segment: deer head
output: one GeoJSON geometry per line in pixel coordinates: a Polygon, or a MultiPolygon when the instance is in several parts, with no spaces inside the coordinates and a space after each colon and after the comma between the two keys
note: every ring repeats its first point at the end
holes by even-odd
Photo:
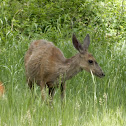
{"type": "Polygon", "coordinates": [[[72,39],[74,47],[79,51],[79,64],[82,70],[83,69],[89,72],[93,71],[92,72],[93,74],[101,78],[102,77],[106,76],[105,75],[102,70],[93,56],[93,55],[88,52],[88,48],[90,43],[90,37],[88,33],[84,40],[83,44],[80,43],[77,39],[74,33],[72,39]]]}

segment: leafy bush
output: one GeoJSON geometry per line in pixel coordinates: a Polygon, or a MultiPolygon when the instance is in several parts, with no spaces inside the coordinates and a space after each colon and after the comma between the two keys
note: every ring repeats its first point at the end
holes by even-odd
{"type": "MultiPolygon", "coordinates": [[[[13,32],[15,34],[23,34],[27,36],[31,36],[32,37],[34,33],[40,34],[45,33],[49,33],[53,31],[57,33],[57,31],[59,35],[63,32],[65,37],[65,34],[71,34],[71,32],[79,32],[82,36],[85,31],[86,31],[95,35],[101,36],[105,36],[106,34],[111,37],[112,36],[124,35],[126,23],[125,11],[126,11],[125,5],[125,1],[120,2],[106,1],[92,0],[94,1],[82,0],[71,0],[68,2],[64,0],[58,0],[52,1],[42,0],[44,1],[38,0],[30,0],[32,1],[26,0],[21,1],[19,0],[4,0],[6,1],[2,1],[0,6],[1,10],[1,14],[2,14],[0,18],[1,22],[1,39],[4,43],[8,34],[13,32]],[[64,32],[66,29],[69,33],[64,32]]],[[[52,35],[52,39],[54,35],[52,35]]]]}

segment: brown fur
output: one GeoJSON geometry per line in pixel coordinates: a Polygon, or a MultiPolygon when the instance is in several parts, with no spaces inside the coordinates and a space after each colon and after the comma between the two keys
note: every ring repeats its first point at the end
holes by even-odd
{"type": "Polygon", "coordinates": [[[59,81],[61,81],[61,96],[62,100],[65,94],[65,81],[69,79],[75,75],[82,70],[85,69],[85,70],[90,72],[91,71],[96,75],[100,77],[104,76],[104,74],[101,69],[98,65],[96,61],[92,55],[87,52],[88,47],[90,42],[89,37],[89,35],[87,35],[84,41],[84,46],[81,45],[76,38],[74,34],[73,37],[73,44],[75,47],[79,52],[74,56],[68,59],[64,57],[63,52],[62,54],[61,50],[54,46],[54,44],[50,42],[48,42],[44,40],[39,40],[32,42],[27,52],[26,53],[24,60],[25,62],[25,67],[28,84],[31,89],[35,81],[41,88],[42,93],[42,97],[44,100],[44,89],[46,86],[47,85],[49,89],[49,94],[52,98],[53,97],[55,88],[59,86],[59,81]],[[89,60],[92,60],[94,64],[89,64],[89,60]]]}
{"type": "Polygon", "coordinates": [[[5,90],[4,86],[2,82],[0,82],[0,98],[5,92],[5,90]]]}

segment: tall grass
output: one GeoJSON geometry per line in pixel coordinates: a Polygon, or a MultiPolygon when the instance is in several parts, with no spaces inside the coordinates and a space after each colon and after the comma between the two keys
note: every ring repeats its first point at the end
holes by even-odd
{"type": "MultiPolygon", "coordinates": [[[[52,106],[47,105],[41,101],[41,95],[39,87],[35,86],[34,93],[32,94],[29,89],[26,83],[25,73],[24,68],[24,55],[28,47],[28,43],[30,42],[29,38],[24,38],[26,37],[20,35],[18,39],[16,37],[10,38],[6,38],[6,44],[1,48],[0,57],[0,79],[4,84],[6,91],[3,97],[0,98],[0,126],[43,126],[101,126],[125,126],[126,122],[126,113],[125,109],[126,103],[125,96],[126,98],[126,77],[125,79],[126,73],[125,63],[126,65],[125,52],[126,47],[124,39],[120,40],[120,44],[116,44],[112,46],[107,44],[108,39],[100,38],[100,40],[104,40],[104,44],[98,44],[94,42],[93,37],[92,39],[89,51],[93,53],[94,57],[96,57],[97,61],[105,72],[106,76],[102,80],[84,71],[80,73],[76,76],[67,82],[66,95],[66,102],[64,106],[65,107],[61,107],[60,95],[60,91],[61,90],[57,89],[52,106]]],[[[57,37],[57,46],[63,51],[65,56],[69,57],[77,53],[72,45],[71,38],[61,39],[57,37]]],[[[47,38],[47,34],[43,34],[43,38],[47,38]]]]}

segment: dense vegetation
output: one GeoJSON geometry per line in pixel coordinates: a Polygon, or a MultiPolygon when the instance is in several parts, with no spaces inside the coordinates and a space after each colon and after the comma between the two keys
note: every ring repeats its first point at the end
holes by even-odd
{"type": "Polygon", "coordinates": [[[126,0],[72,0],[68,1],[64,0],[4,0],[0,2],[0,76],[0,81],[2,81],[5,87],[6,91],[3,97],[0,98],[0,126],[37,126],[41,125],[46,126],[98,126],[124,126],[126,123],[126,112],[125,108],[126,104],[126,43],[126,0]],[[32,95],[26,83],[24,64],[24,55],[30,42],[36,39],[45,39],[54,42],[55,45],[61,49],[66,57],[70,57],[77,53],[73,47],[71,39],[72,33],[75,33],[78,39],[82,42],[87,33],[89,33],[91,38],[91,42],[89,51],[96,57],[97,61],[105,72],[106,77],[102,79],[93,76],[86,72],[82,72],[67,82],[66,97],[65,107],[61,108],[60,96],[60,90],[57,88],[53,103],[53,107],[41,102],[41,95],[39,87],[35,86],[34,95],[32,95]]]}

